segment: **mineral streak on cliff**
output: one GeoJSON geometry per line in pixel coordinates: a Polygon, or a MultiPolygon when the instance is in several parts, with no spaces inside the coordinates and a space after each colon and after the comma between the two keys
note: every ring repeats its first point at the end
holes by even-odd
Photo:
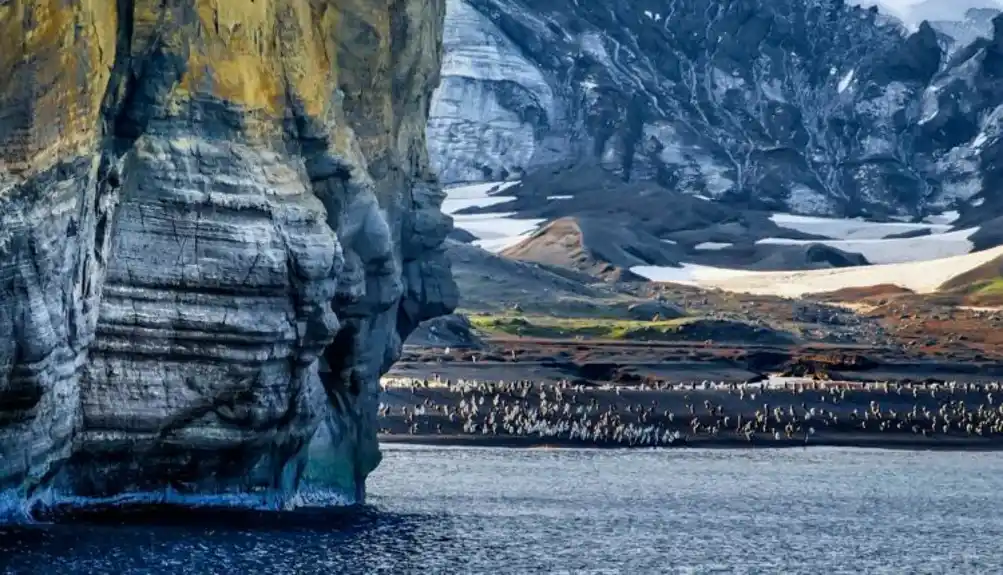
{"type": "Polygon", "coordinates": [[[379,375],[397,359],[403,339],[420,321],[452,310],[457,295],[441,245],[452,224],[439,210],[443,196],[427,163],[424,130],[431,93],[438,81],[445,0],[15,0],[0,3],[0,488],[26,496],[47,487],[93,498],[169,488],[183,493],[288,492],[300,482],[308,443],[315,439],[333,452],[335,486],[349,497],[362,496],[365,477],[380,460],[374,425],[379,375]],[[331,373],[318,371],[322,355],[331,373]]]}

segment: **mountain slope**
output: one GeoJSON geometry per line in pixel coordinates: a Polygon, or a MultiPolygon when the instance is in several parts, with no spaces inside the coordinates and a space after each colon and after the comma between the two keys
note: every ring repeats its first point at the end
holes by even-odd
{"type": "Polygon", "coordinates": [[[997,20],[992,37],[964,46],[926,23],[911,34],[895,20],[839,0],[735,0],[710,4],[701,0],[641,1],[610,4],[596,0],[448,0],[442,84],[433,98],[428,128],[430,158],[445,183],[515,178],[546,164],[571,161],[599,164],[628,180],[653,180],[667,187],[751,207],[828,215],[919,216],[975,201],[998,185],[1001,149],[998,134],[1003,113],[1003,27],[997,20]]]}

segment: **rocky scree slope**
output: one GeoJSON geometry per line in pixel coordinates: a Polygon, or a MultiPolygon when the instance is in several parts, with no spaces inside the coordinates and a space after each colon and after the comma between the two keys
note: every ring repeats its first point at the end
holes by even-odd
{"type": "Polygon", "coordinates": [[[545,165],[572,162],[597,163],[631,181],[644,180],[747,207],[820,215],[881,217],[920,216],[958,207],[981,214],[998,201],[990,196],[1002,183],[1003,19],[985,27],[986,11],[969,11],[970,27],[988,36],[954,34],[948,22],[923,23],[912,33],[891,17],[838,0],[643,0],[615,3],[592,0],[447,0],[443,80],[434,97],[428,127],[431,160],[445,183],[512,179],[545,165]]]}
{"type": "Polygon", "coordinates": [[[403,340],[420,321],[451,311],[458,298],[441,245],[452,224],[439,210],[443,196],[428,165],[424,132],[431,92],[438,82],[444,3],[440,0],[259,0],[252,2],[221,0],[81,0],[73,3],[29,0],[0,3],[0,491],[19,498],[51,490],[96,498],[170,487],[176,494],[290,493],[305,471],[307,445],[322,445],[330,462],[327,481],[349,500],[363,496],[365,475],[380,461],[375,424],[379,376],[397,359],[403,340]]]}

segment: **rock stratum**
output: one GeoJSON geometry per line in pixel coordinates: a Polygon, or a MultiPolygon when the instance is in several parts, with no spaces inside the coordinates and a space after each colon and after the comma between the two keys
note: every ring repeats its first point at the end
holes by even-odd
{"type": "Polygon", "coordinates": [[[375,427],[379,376],[398,358],[403,340],[421,321],[453,310],[458,296],[441,246],[453,223],[439,211],[443,195],[427,160],[425,130],[431,95],[439,80],[444,0],[78,0],[18,0],[0,3],[0,491],[22,498],[52,492],[95,498],[168,490],[178,494],[274,494],[294,491],[307,468],[307,449],[322,449],[328,456],[327,481],[351,501],[363,497],[365,478],[380,460],[375,427]]]}
{"type": "Polygon", "coordinates": [[[912,29],[874,9],[865,9],[843,0],[644,0],[614,3],[591,0],[448,0],[443,81],[433,100],[429,131],[431,160],[445,183],[512,180],[559,162],[600,165],[626,180],[656,182],[666,189],[685,191],[748,208],[845,217],[921,217],[951,208],[987,220],[997,216],[1003,147],[1003,22],[996,9],[969,10],[960,20],[925,22],[912,29]]]}

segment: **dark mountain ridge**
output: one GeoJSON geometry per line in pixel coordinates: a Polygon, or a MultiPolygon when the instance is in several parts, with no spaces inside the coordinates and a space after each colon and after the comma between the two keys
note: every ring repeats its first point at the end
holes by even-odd
{"type": "MultiPolygon", "coordinates": [[[[670,189],[717,199],[739,207],[823,215],[912,218],[959,208],[968,219],[990,219],[1003,171],[1000,137],[1003,99],[1003,18],[992,19],[992,35],[962,46],[943,23],[923,23],[913,32],[873,8],[864,9],[841,0],[733,0],[709,3],[702,0],[644,0],[616,3],[582,0],[448,0],[443,81],[433,101],[429,125],[429,151],[444,183],[517,178],[540,167],[566,162],[600,165],[627,181],[650,181],[670,189]]],[[[988,10],[970,10],[971,30],[983,24],[988,10]]]]}

